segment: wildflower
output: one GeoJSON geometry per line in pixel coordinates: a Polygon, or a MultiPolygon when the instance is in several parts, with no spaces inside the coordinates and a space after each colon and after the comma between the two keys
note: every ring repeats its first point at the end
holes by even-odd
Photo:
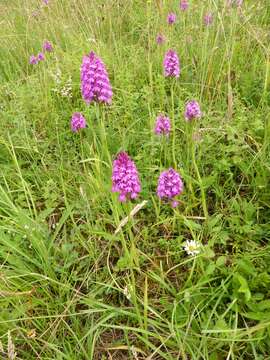
{"type": "Polygon", "coordinates": [[[197,241],[193,240],[188,240],[185,242],[184,249],[188,255],[194,256],[200,253],[200,248],[201,246],[197,241]]]}
{"type": "Polygon", "coordinates": [[[171,25],[175,23],[177,18],[175,13],[169,13],[167,17],[167,22],[170,26],[171,25]]]}
{"type": "Polygon", "coordinates": [[[204,22],[206,26],[207,26],[211,25],[213,21],[213,17],[212,13],[207,13],[204,17],[204,22]]]}
{"type": "Polygon", "coordinates": [[[40,11],[37,9],[38,10],[34,10],[32,13],[32,16],[35,17],[37,17],[39,15],[40,11]]]}
{"type": "Polygon", "coordinates": [[[155,133],[158,135],[164,135],[168,136],[171,129],[170,118],[163,115],[159,115],[156,119],[155,128],[155,133]]]}
{"type": "Polygon", "coordinates": [[[188,1],[189,0],[181,0],[180,3],[180,9],[183,11],[187,10],[189,6],[188,1]]]}
{"type": "Polygon", "coordinates": [[[50,42],[46,40],[45,42],[44,40],[43,46],[43,50],[48,52],[52,52],[53,51],[53,47],[51,43],[50,42]]]}
{"type": "Polygon", "coordinates": [[[86,121],[83,115],[79,112],[74,112],[76,113],[73,113],[71,121],[71,129],[73,132],[77,132],[78,131],[82,128],[86,128],[86,121]]]}
{"type": "Polygon", "coordinates": [[[166,39],[164,35],[162,34],[158,34],[156,38],[156,41],[158,45],[160,45],[164,43],[165,43],[166,39]]]}
{"type": "Polygon", "coordinates": [[[37,56],[38,61],[44,61],[45,59],[44,53],[40,52],[37,56]]]}
{"type": "Polygon", "coordinates": [[[178,205],[178,201],[174,200],[175,196],[180,195],[183,191],[183,182],[179,173],[174,170],[174,169],[171,168],[161,173],[159,177],[157,189],[157,194],[160,199],[164,199],[170,201],[172,207],[176,207],[178,205]]]}
{"type": "Polygon", "coordinates": [[[84,56],[81,68],[81,89],[82,95],[86,103],[90,103],[93,101],[110,104],[113,95],[112,90],[107,71],[103,62],[94,52],[90,52],[89,56],[84,56]]]}
{"type": "Polygon", "coordinates": [[[132,354],[134,358],[134,359],[138,359],[138,352],[134,345],[133,344],[130,348],[132,354]]]}
{"type": "Polygon", "coordinates": [[[33,65],[38,63],[38,58],[36,56],[32,55],[31,54],[29,61],[30,64],[33,65]]]}
{"type": "Polygon", "coordinates": [[[47,5],[49,4],[49,0],[43,0],[43,2],[46,6],[47,5]]]}
{"type": "Polygon", "coordinates": [[[198,102],[194,100],[190,100],[186,105],[185,113],[185,117],[186,121],[190,121],[195,118],[200,118],[202,114],[200,108],[200,106],[198,102]]]}
{"type": "Polygon", "coordinates": [[[241,7],[243,4],[243,0],[227,0],[227,6],[232,7],[230,6],[236,5],[237,7],[241,7]]]}
{"type": "Polygon", "coordinates": [[[72,79],[70,75],[69,77],[64,85],[59,89],[58,89],[61,96],[64,97],[72,98],[72,79]]]}
{"type": "Polygon", "coordinates": [[[131,299],[131,295],[129,291],[128,286],[125,286],[124,291],[123,292],[127,299],[130,300],[131,299]]]}
{"type": "Polygon", "coordinates": [[[120,152],[117,157],[113,162],[112,185],[112,192],[119,192],[119,201],[124,202],[128,199],[134,199],[139,195],[137,194],[141,191],[141,187],[137,169],[135,164],[130,158],[126,152],[120,152]]]}
{"type": "Polygon", "coordinates": [[[51,73],[51,74],[54,79],[57,85],[58,83],[58,86],[61,82],[62,73],[60,68],[59,67],[57,68],[55,73],[51,73]]]}
{"type": "Polygon", "coordinates": [[[169,49],[165,55],[165,56],[163,64],[164,68],[164,76],[167,77],[174,77],[178,78],[180,74],[180,68],[178,54],[177,56],[176,52],[171,49],[170,50],[169,49]]]}
{"type": "Polygon", "coordinates": [[[32,329],[28,331],[26,335],[27,335],[28,338],[35,338],[36,336],[36,329],[32,329]]]}
{"type": "Polygon", "coordinates": [[[55,87],[51,90],[60,96],[70,98],[72,98],[73,94],[72,93],[72,77],[69,75],[68,79],[65,80],[62,75],[61,69],[58,67],[57,66],[55,74],[54,72],[51,72],[51,76],[52,76],[55,82],[55,87]]]}

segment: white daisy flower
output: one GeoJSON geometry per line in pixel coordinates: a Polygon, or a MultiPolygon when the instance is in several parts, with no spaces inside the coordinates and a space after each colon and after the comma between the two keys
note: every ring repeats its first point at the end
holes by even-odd
{"type": "Polygon", "coordinates": [[[200,243],[194,240],[188,240],[185,242],[184,249],[188,255],[194,256],[199,254],[200,252],[200,247],[201,247],[200,243]]]}

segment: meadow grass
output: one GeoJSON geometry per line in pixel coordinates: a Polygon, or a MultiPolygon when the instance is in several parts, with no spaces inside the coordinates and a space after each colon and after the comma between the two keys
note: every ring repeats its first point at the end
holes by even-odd
{"type": "Polygon", "coordinates": [[[33,359],[71,360],[76,359],[122,359],[173,360],[270,359],[270,255],[269,124],[270,49],[269,44],[270,2],[245,0],[241,9],[227,6],[225,0],[192,0],[187,11],[181,13],[178,1],[166,0],[50,0],[46,7],[41,0],[2,0],[0,6],[1,21],[0,74],[0,125],[0,351],[4,358],[33,359]],[[91,50],[96,51],[106,65],[114,93],[112,105],[85,104],[80,93],[80,69],[82,57],[91,50]],[[137,164],[143,190],[136,201],[120,203],[117,194],[111,192],[112,160],[124,149],[137,164]],[[186,187],[175,210],[157,198],[156,189],[159,173],[170,166],[178,170],[186,187]],[[162,65],[165,52],[171,47],[179,54],[182,72],[179,79],[164,78],[162,65]],[[161,112],[170,117],[173,129],[172,136],[164,140],[153,133],[155,118],[161,112]],[[184,118],[185,103],[192,98],[199,100],[203,113],[202,119],[187,123],[184,118]],[[53,43],[54,51],[46,56],[46,60],[36,65],[29,65],[29,55],[38,53],[45,39],[53,43]],[[77,134],[70,131],[70,119],[74,111],[83,112],[89,126],[77,134]],[[188,256],[182,247],[186,240],[194,240],[202,244],[199,256],[188,256]],[[166,24],[167,13],[174,11],[178,20],[172,27],[166,24]],[[213,14],[213,24],[204,26],[203,17],[210,10],[213,14]],[[158,46],[155,39],[158,33],[166,35],[166,43],[158,46]],[[140,202],[141,207],[134,216],[128,216],[140,202]]]}

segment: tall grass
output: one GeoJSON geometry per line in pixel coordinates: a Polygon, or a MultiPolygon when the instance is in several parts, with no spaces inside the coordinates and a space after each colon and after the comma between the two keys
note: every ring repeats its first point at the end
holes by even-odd
{"type": "Polygon", "coordinates": [[[11,341],[19,359],[207,359],[267,359],[270,355],[269,286],[270,282],[269,227],[269,49],[268,33],[270,8],[268,1],[253,2],[245,0],[242,9],[230,8],[222,0],[190,1],[189,11],[181,12],[177,1],[100,0],[50,0],[48,7],[38,0],[10,0],[1,2],[0,95],[1,116],[0,151],[0,343],[3,355],[12,358],[11,341]],[[105,61],[115,94],[111,106],[85,105],[80,95],[80,68],[82,56],[92,49],[105,61]],[[142,192],[138,201],[121,204],[111,189],[112,161],[120,150],[126,150],[136,163],[142,183],[142,192]],[[180,206],[174,210],[156,198],[156,188],[159,172],[172,166],[180,172],[185,184],[180,206]],[[179,80],[164,78],[162,66],[164,54],[171,47],[180,55],[181,73],[179,80]],[[161,112],[167,114],[173,122],[173,136],[162,140],[153,134],[155,118],[161,112]],[[183,113],[186,101],[194,98],[201,102],[203,118],[191,124],[185,122],[183,113]],[[54,53],[46,55],[46,61],[35,66],[28,64],[30,55],[39,52],[45,38],[53,43],[54,53]],[[78,134],[70,132],[70,119],[73,111],[81,111],[87,119],[88,128],[78,134]],[[202,245],[200,255],[193,257],[187,255],[182,248],[186,240],[195,240],[202,245]],[[169,11],[177,12],[178,22],[170,27],[165,23],[169,11]],[[214,23],[207,28],[203,23],[203,16],[208,10],[214,14],[214,23]],[[72,97],[63,97],[63,90],[71,76],[72,97]],[[166,36],[168,42],[158,47],[155,39],[160,31],[166,36]],[[136,215],[130,216],[135,206],[145,200],[136,215]],[[56,72],[62,75],[56,83],[56,72]]]}

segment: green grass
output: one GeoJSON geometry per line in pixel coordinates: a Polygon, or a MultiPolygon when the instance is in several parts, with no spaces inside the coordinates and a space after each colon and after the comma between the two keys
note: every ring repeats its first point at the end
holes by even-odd
{"type": "Polygon", "coordinates": [[[252,359],[270,359],[270,231],[269,80],[270,56],[269,39],[270,5],[268,0],[257,2],[245,0],[242,10],[228,9],[222,0],[193,0],[187,13],[180,13],[178,1],[105,0],[51,0],[47,8],[38,0],[2,0],[0,6],[1,21],[0,74],[0,170],[0,342],[4,355],[12,359],[12,343],[19,359],[65,360],[84,359],[215,360],[252,359]],[[112,106],[85,105],[80,92],[80,68],[82,56],[93,49],[105,62],[114,91],[112,106]],[[112,161],[120,150],[126,150],[138,166],[143,190],[137,201],[121,204],[111,189],[112,161]],[[159,172],[171,166],[180,172],[185,184],[180,206],[174,209],[159,201],[155,193],[159,172]],[[174,48],[180,56],[181,74],[179,80],[163,78],[162,64],[165,51],[174,48]],[[159,140],[152,131],[158,112],[165,112],[173,121],[173,135],[166,141],[159,140]],[[192,124],[186,123],[183,115],[186,102],[194,98],[201,102],[203,117],[192,124]],[[46,56],[46,61],[35,66],[28,65],[29,55],[39,52],[45,38],[54,44],[54,52],[46,56]],[[70,117],[75,110],[84,113],[89,127],[76,135],[70,131],[70,117]],[[193,239],[202,244],[202,252],[194,257],[187,255],[183,249],[184,241],[193,239]],[[146,204],[116,232],[117,227],[136,205],[146,200],[146,204]],[[169,11],[177,12],[178,22],[170,28],[165,22],[169,11]],[[214,23],[205,28],[202,18],[207,11],[213,11],[214,23]],[[160,31],[166,35],[167,43],[161,46],[156,45],[156,36],[160,31]],[[71,97],[63,97],[63,90],[71,80],[72,87],[71,97]],[[56,73],[62,74],[57,84],[56,73]]]}

